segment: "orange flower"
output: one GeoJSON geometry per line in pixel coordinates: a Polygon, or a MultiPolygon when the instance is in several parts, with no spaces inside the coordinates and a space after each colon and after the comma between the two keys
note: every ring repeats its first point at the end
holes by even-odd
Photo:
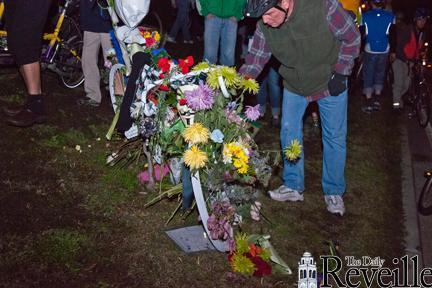
{"type": "Polygon", "coordinates": [[[257,256],[262,253],[262,249],[254,244],[252,243],[250,243],[249,246],[249,252],[253,258],[254,257],[257,256]]]}

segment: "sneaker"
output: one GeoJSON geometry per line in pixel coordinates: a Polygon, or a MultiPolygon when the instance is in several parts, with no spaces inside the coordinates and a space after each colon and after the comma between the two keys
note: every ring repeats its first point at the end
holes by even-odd
{"type": "Polygon", "coordinates": [[[364,106],[360,109],[365,113],[370,114],[374,111],[374,108],[371,106],[364,106]]]}
{"type": "Polygon", "coordinates": [[[327,209],[330,213],[335,214],[340,214],[340,216],[343,216],[345,212],[345,209],[344,202],[341,196],[337,195],[327,195],[329,196],[325,196],[325,200],[327,207],[327,209]]]}
{"type": "Polygon", "coordinates": [[[100,105],[100,103],[90,98],[81,98],[83,99],[78,99],[77,102],[78,105],[82,106],[99,107],[100,105]]]}
{"type": "Polygon", "coordinates": [[[194,41],[192,40],[184,40],[183,43],[186,44],[192,44],[190,45],[194,44],[194,41]]]}
{"type": "Polygon", "coordinates": [[[304,200],[304,196],[296,190],[289,188],[284,185],[281,185],[280,187],[274,190],[268,192],[271,199],[278,201],[284,202],[285,201],[294,201],[292,202],[298,201],[302,201],[304,200]]]}
{"type": "Polygon", "coordinates": [[[168,35],[167,34],[166,41],[166,42],[173,43],[173,44],[177,43],[175,39],[172,37],[168,35]]]}

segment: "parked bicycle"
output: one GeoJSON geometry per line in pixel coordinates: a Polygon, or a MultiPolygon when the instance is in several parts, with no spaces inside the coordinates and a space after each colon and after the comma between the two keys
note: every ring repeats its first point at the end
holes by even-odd
{"type": "Polygon", "coordinates": [[[411,72],[411,83],[408,95],[409,95],[408,102],[412,106],[412,110],[411,115],[416,115],[419,125],[423,128],[427,126],[430,120],[431,114],[431,90],[430,85],[426,77],[426,73],[428,64],[426,59],[421,59],[413,62],[411,72]]]}
{"type": "MultiPolygon", "coordinates": [[[[82,34],[76,20],[72,17],[71,12],[77,5],[77,0],[65,0],[64,4],[59,7],[55,26],[53,32],[43,34],[44,45],[42,49],[41,62],[41,66],[42,70],[49,70],[57,74],[64,85],[69,88],[74,88],[80,85],[84,81],[84,77],[81,65],[81,60],[80,56],[82,52],[82,34]]],[[[3,53],[8,51],[6,37],[8,33],[4,30],[0,30],[0,49],[3,53]]],[[[0,0],[0,22],[4,13],[7,13],[3,0],[0,0]]]]}
{"type": "Polygon", "coordinates": [[[419,199],[418,205],[418,209],[419,213],[426,216],[431,215],[432,215],[432,170],[428,170],[430,171],[426,171],[424,175],[426,179],[425,183],[422,189],[419,199]]]}

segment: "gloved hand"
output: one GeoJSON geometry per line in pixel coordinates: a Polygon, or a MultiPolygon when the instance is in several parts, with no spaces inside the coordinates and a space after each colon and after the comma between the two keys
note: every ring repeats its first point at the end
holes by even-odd
{"type": "Polygon", "coordinates": [[[330,79],[328,83],[328,89],[331,96],[337,96],[339,95],[347,89],[347,76],[334,72],[330,79]]]}

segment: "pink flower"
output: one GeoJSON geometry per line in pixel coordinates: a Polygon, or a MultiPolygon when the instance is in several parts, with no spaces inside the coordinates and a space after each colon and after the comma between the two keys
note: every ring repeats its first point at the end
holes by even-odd
{"type": "Polygon", "coordinates": [[[186,91],[185,93],[185,97],[187,104],[187,106],[193,110],[197,111],[202,110],[211,109],[214,103],[213,90],[208,86],[202,83],[200,83],[198,87],[195,89],[191,91],[186,91]]]}
{"type": "Polygon", "coordinates": [[[260,116],[260,105],[258,104],[255,106],[246,106],[246,109],[245,114],[248,119],[252,121],[256,121],[260,116]]]}

